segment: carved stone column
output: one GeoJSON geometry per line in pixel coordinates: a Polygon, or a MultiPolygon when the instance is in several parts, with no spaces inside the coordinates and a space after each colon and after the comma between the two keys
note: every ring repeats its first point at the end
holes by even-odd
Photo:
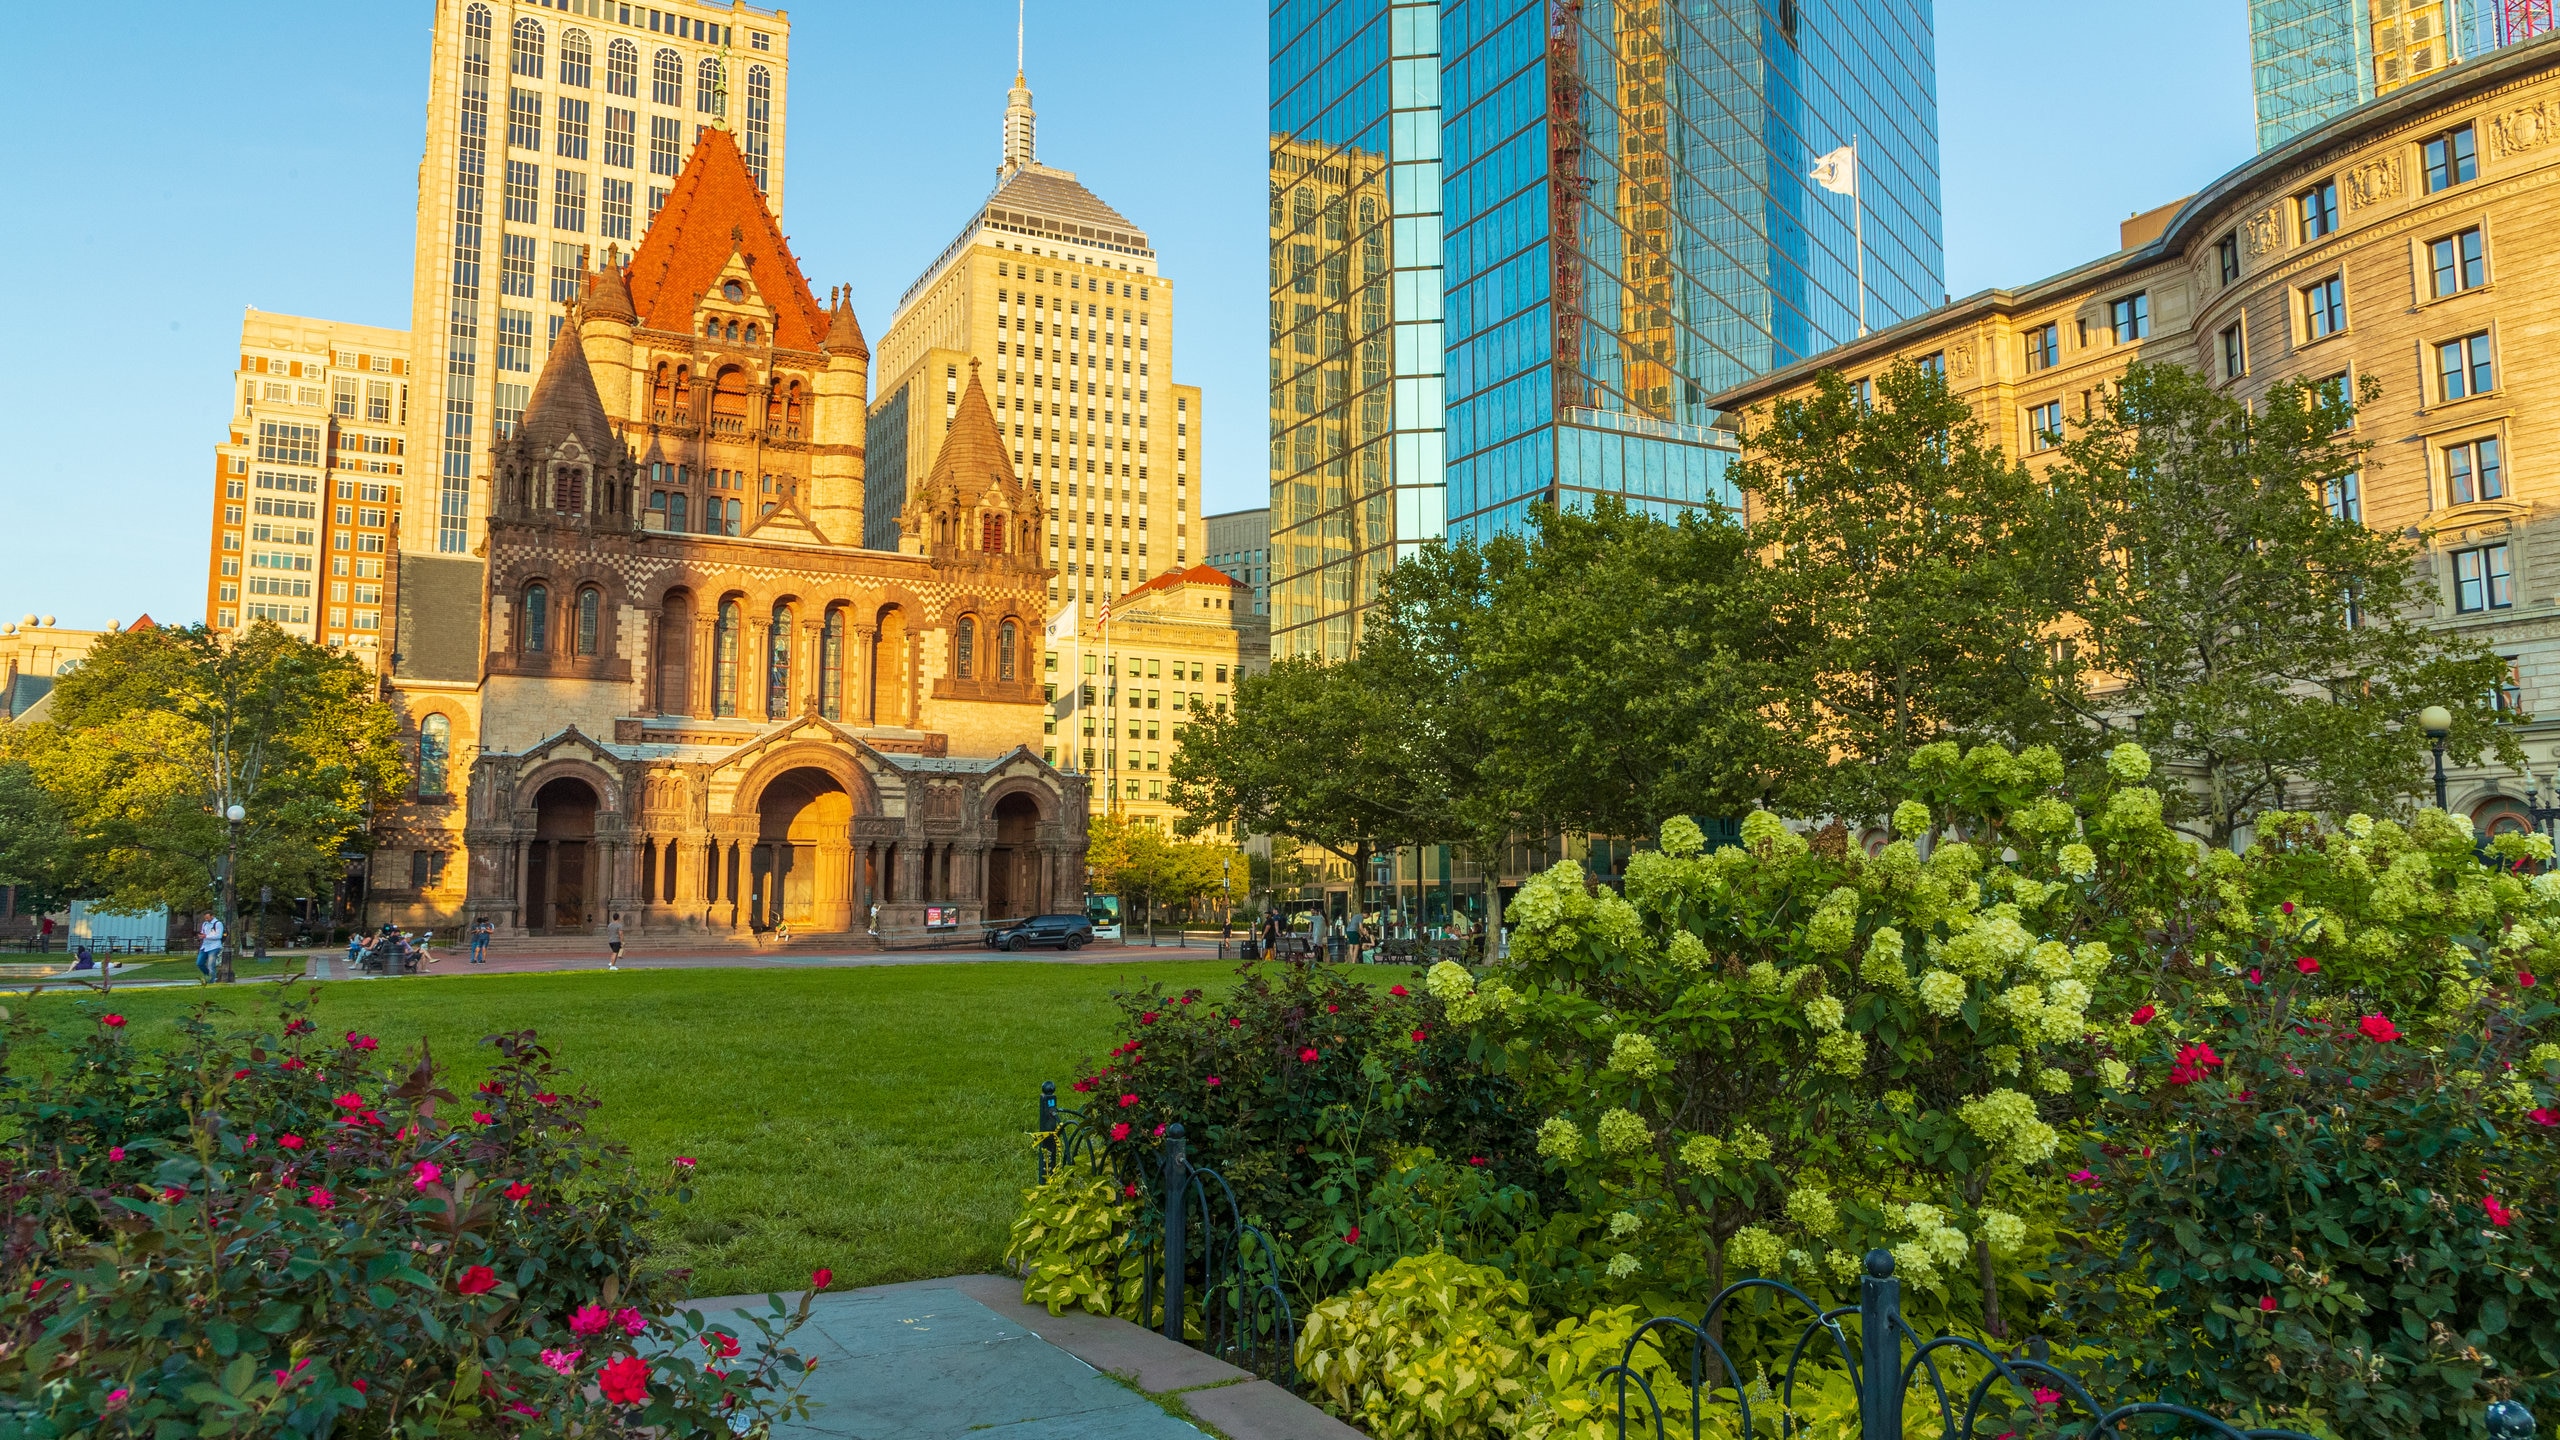
{"type": "Polygon", "coordinates": [[[875,625],[852,626],[853,654],[847,658],[848,683],[855,690],[846,707],[847,717],[855,723],[866,725],[877,724],[875,701],[877,687],[873,676],[877,630],[875,625]]]}

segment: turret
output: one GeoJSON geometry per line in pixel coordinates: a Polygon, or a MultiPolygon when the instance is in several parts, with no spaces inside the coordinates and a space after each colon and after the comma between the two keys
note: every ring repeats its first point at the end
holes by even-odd
{"type": "Polygon", "coordinates": [[[632,387],[633,328],[637,320],[617,248],[609,246],[604,266],[588,276],[580,301],[583,347],[605,415],[620,424],[638,420],[633,408],[632,387]]]}
{"type": "Polygon", "coordinates": [[[810,435],[810,520],[830,543],[850,547],[862,544],[865,517],[864,458],[867,435],[868,368],[871,355],[849,299],[849,286],[831,290],[828,329],[822,345],[827,359],[815,380],[810,435]]]}

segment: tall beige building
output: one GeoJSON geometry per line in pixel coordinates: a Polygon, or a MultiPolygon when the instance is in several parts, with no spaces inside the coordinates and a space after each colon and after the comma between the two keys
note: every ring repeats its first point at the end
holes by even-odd
{"type": "Polygon", "coordinates": [[[1031,94],[1018,72],[1005,115],[1003,159],[993,193],[900,301],[876,352],[879,383],[868,430],[866,546],[893,549],[910,479],[928,474],[958,407],[970,360],[978,359],[1017,472],[1044,495],[1048,512],[1045,556],[1055,567],[1051,608],[1082,597],[1090,608],[1166,571],[1186,569],[1205,553],[1198,498],[1201,403],[1198,388],[1172,383],[1173,290],[1143,232],[1077,181],[1075,174],[1036,162],[1031,94]]]}
{"type": "Polygon", "coordinates": [[[728,130],[775,213],[782,207],[789,17],[743,4],[672,0],[646,5],[607,0],[436,0],[411,313],[416,375],[407,437],[414,467],[399,510],[400,583],[408,604],[469,625],[479,600],[483,494],[474,472],[525,409],[537,369],[582,278],[612,249],[630,255],[706,129],[728,130]]]}
{"type": "Polygon", "coordinates": [[[408,332],[249,309],[245,314],[232,392],[235,407],[215,456],[205,613],[210,624],[229,630],[264,618],[303,638],[352,650],[378,666],[392,525],[407,481],[411,373],[408,332]]]}

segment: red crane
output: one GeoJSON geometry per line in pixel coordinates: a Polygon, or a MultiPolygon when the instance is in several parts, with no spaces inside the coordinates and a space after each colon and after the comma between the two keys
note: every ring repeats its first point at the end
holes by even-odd
{"type": "Polygon", "coordinates": [[[2501,0],[2501,45],[2514,44],[2555,30],[2554,0],[2501,0]]]}

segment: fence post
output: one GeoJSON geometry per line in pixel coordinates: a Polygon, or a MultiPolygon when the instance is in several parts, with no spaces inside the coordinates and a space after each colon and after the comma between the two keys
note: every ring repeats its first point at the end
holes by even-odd
{"type": "Polygon", "coordinates": [[[2520,1402],[2512,1400],[2497,1401],[2489,1406],[2485,1417],[2487,1434],[2494,1440],[2532,1440],[2536,1433],[2536,1420],[2528,1409],[2520,1402]]]}
{"type": "Polygon", "coordinates": [[[1860,1300],[1860,1440],[1900,1440],[1904,1433],[1899,1334],[1899,1281],[1894,1276],[1894,1261],[1888,1251],[1879,1247],[1867,1253],[1860,1300]]]}
{"type": "Polygon", "coordinates": [[[1039,1179],[1044,1183],[1059,1160],[1056,1154],[1056,1131],[1058,1126],[1056,1086],[1054,1081],[1042,1081],[1039,1105],[1039,1130],[1042,1136],[1038,1149],[1039,1165],[1039,1179]]]}
{"type": "Polygon", "coordinates": [[[1162,1182],[1165,1208],[1164,1215],[1165,1273],[1163,1334],[1178,1344],[1184,1341],[1184,1286],[1187,1251],[1186,1207],[1188,1182],[1185,1133],[1180,1122],[1169,1125],[1163,1144],[1162,1182]]]}

